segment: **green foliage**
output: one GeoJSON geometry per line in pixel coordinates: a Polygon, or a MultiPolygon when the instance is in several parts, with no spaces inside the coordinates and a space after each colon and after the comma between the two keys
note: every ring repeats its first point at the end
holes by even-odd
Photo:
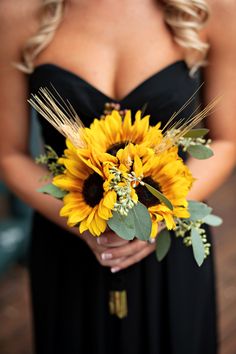
{"type": "Polygon", "coordinates": [[[193,249],[194,258],[199,266],[202,264],[204,259],[210,254],[210,250],[211,244],[207,241],[207,237],[206,230],[201,225],[206,224],[213,226],[218,226],[222,224],[222,219],[215,215],[211,214],[212,210],[209,206],[204,203],[190,200],[189,202],[188,209],[190,213],[190,218],[186,219],[176,218],[176,227],[175,231],[176,237],[183,237],[183,242],[187,247],[191,246],[193,249]]]}
{"type": "Polygon", "coordinates": [[[151,193],[161,202],[165,204],[170,210],[173,210],[173,206],[171,202],[160,192],[156,189],[147,183],[144,183],[145,186],[149,191],[151,193]]]}
{"type": "Polygon", "coordinates": [[[205,223],[211,226],[215,226],[216,227],[221,225],[223,221],[222,218],[219,217],[215,215],[211,214],[206,216],[201,220],[205,223]]]}
{"type": "Polygon", "coordinates": [[[50,184],[45,185],[37,190],[39,192],[45,194],[47,194],[57,199],[63,199],[63,198],[67,193],[67,192],[60,189],[54,185],[50,183],[50,184]]]}
{"type": "Polygon", "coordinates": [[[191,238],[193,250],[194,257],[199,267],[200,266],[201,266],[204,260],[205,256],[205,251],[203,242],[199,229],[195,228],[192,228],[191,231],[191,238]]]}
{"type": "Polygon", "coordinates": [[[141,109],[141,117],[144,117],[148,106],[148,103],[145,103],[141,109]]]}
{"type": "Polygon", "coordinates": [[[213,156],[214,155],[212,150],[208,147],[204,145],[191,145],[187,148],[187,152],[193,157],[197,159],[204,160],[202,159],[207,159],[213,156]]]}
{"type": "Polygon", "coordinates": [[[188,132],[184,135],[184,138],[195,138],[204,137],[209,131],[210,130],[205,128],[202,128],[198,129],[193,129],[188,132]]]}
{"type": "Polygon", "coordinates": [[[50,178],[51,176],[55,176],[61,174],[62,174],[65,169],[65,167],[57,162],[59,158],[56,152],[50,146],[46,145],[45,146],[45,154],[42,154],[38,157],[35,160],[37,164],[42,164],[47,166],[50,172],[50,175],[46,176],[46,179],[50,178]]]}
{"type": "Polygon", "coordinates": [[[202,226],[204,223],[213,226],[218,226],[222,223],[222,219],[217,216],[211,214],[212,209],[204,203],[195,201],[189,201],[188,209],[191,215],[190,218],[184,219],[176,218],[176,226],[175,233],[177,237],[182,237],[183,241],[186,246],[192,246],[195,260],[199,266],[202,264],[204,259],[209,255],[210,251],[211,244],[207,240],[206,230],[202,226]]]}
{"type": "Polygon", "coordinates": [[[151,218],[147,208],[142,203],[138,202],[129,212],[129,213],[133,214],[133,218],[135,227],[135,236],[139,239],[144,241],[148,241],[150,237],[152,225],[151,218]]]}
{"type": "Polygon", "coordinates": [[[171,244],[171,237],[170,233],[167,229],[163,229],[157,236],[156,247],[156,256],[158,261],[162,261],[167,254],[170,248],[171,244]]]}
{"type": "Polygon", "coordinates": [[[112,230],[120,237],[126,240],[130,240],[134,239],[135,235],[135,226],[133,216],[133,214],[129,212],[127,216],[124,216],[117,212],[118,211],[113,211],[113,216],[108,221],[108,225],[110,228],[112,230]]]}
{"type": "Polygon", "coordinates": [[[150,216],[148,210],[142,203],[138,202],[132,209],[130,209],[127,216],[120,215],[118,212],[114,211],[112,218],[108,220],[108,225],[117,235],[126,240],[131,240],[135,237],[139,238],[137,239],[148,241],[150,236],[152,224],[150,216]]]}
{"type": "Polygon", "coordinates": [[[196,201],[189,201],[188,204],[188,211],[189,211],[191,216],[190,216],[189,220],[191,221],[195,221],[203,219],[205,217],[211,213],[212,209],[204,203],[196,201]]]}

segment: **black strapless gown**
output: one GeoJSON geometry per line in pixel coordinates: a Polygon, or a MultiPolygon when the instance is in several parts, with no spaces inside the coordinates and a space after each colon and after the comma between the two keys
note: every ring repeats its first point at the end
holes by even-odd
{"type": "MultiPolygon", "coordinates": [[[[126,286],[129,304],[129,316],[122,320],[110,315],[108,310],[109,270],[100,265],[87,245],[80,239],[64,231],[40,215],[35,212],[33,224],[30,267],[36,351],[37,354],[216,354],[217,350],[216,317],[213,260],[211,254],[200,269],[195,263],[191,250],[182,245],[182,240],[173,238],[171,249],[165,260],[158,264],[154,253],[130,268],[126,275],[126,286]]],[[[161,120],[164,124],[175,110],[180,108],[199,86],[199,81],[189,77],[186,65],[182,60],[168,66],[141,83],[120,101],[121,108],[128,108],[135,111],[148,103],[146,113],[151,114],[153,124],[161,120]]],[[[74,73],[52,64],[44,64],[37,67],[29,80],[29,90],[34,93],[42,86],[54,85],[63,97],[68,98],[86,126],[95,118],[101,115],[106,102],[118,102],[104,94],[74,73]]],[[[64,138],[42,118],[40,118],[44,140],[62,154],[65,145],[64,138]]],[[[179,117],[189,117],[196,105],[197,97],[179,117]]]]}

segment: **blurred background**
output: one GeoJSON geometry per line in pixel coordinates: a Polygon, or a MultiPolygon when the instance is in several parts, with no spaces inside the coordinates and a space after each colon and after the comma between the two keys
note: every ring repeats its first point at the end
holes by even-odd
{"type": "MultiPolygon", "coordinates": [[[[1,181],[1,174],[0,177],[0,354],[33,354],[32,336],[31,315],[31,308],[29,292],[29,283],[27,271],[27,254],[30,237],[30,232],[32,211],[12,194],[1,181]]],[[[236,203],[235,199],[236,191],[236,170],[224,185],[210,198],[208,202],[214,209],[214,213],[222,217],[224,221],[223,225],[213,230],[214,234],[214,246],[217,282],[217,287],[220,339],[220,354],[236,354],[236,278],[235,274],[236,266],[236,203]]],[[[31,150],[33,156],[38,155],[41,149],[40,138],[40,131],[37,122],[33,116],[31,139],[31,150]]]]}

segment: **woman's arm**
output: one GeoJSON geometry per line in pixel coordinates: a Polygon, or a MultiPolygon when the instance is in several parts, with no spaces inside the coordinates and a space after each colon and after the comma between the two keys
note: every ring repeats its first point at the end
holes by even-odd
{"type": "Polygon", "coordinates": [[[45,174],[45,170],[34,163],[29,154],[28,143],[29,145],[29,107],[27,103],[28,93],[27,76],[13,67],[12,63],[20,60],[20,51],[27,38],[37,29],[37,24],[36,19],[38,12],[39,1],[22,1],[20,6],[15,6],[12,1],[8,2],[5,0],[0,4],[0,38],[1,46],[3,50],[0,57],[0,145],[0,163],[1,177],[13,192],[28,204],[50,219],[63,227],[66,227],[65,219],[59,218],[58,214],[61,204],[60,202],[49,197],[41,194],[36,191],[40,186],[40,178],[45,174]]]}
{"type": "MultiPolygon", "coordinates": [[[[102,259],[101,254],[107,250],[105,246],[98,244],[96,239],[87,232],[80,236],[78,228],[67,228],[66,219],[59,216],[59,211],[62,206],[62,202],[51,197],[37,192],[37,189],[42,185],[41,178],[47,173],[45,169],[35,163],[29,153],[29,134],[30,118],[29,105],[27,101],[29,95],[28,88],[27,76],[12,66],[12,63],[20,60],[20,51],[26,40],[37,30],[38,22],[38,9],[41,1],[35,0],[30,1],[26,0],[21,1],[20,5],[16,6],[14,1],[2,0],[0,4],[0,38],[1,48],[5,48],[0,57],[0,172],[1,178],[14,193],[26,203],[56,224],[68,231],[85,240],[94,253],[98,260],[102,265],[111,267],[116,264],[119,260],[109,260],[102,259]]],[[[117,242],[117,236],[110,232],[105,235],[114,242],[117,242]]],[[[118,239],[121,245],[128,242],[118,239]]]]}
{"type": "Polygon", "coordinates": [[[204,104],[222,94],[222,98],[207,121],[207,122],[213,142],[211,146],[214,152],[214,157],[204,161],[193,159],[189,159],[189,166],[194,176],[198,179],[194,184],[192,189],[189,195],[189,199],[203,200],[216,190],[225,180],[231,172],[235,165],[236,151],[236,43],[235,39],[236,33],[236,23],[235,19],[236,7],[236,2],[232,0],[227,1],[217,0],[210,0],[209,4],[211,8],[211,16],[207,30],[207,34],[210,45],[209,64],[203,71],[204,77],[204,104]]]}

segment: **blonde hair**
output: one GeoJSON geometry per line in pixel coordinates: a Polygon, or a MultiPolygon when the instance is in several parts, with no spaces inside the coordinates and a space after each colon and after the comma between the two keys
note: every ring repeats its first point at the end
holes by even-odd
{"type": "Polygon", "coordinates": [[[26,73],[31,73],[34,69],[34,61],[37,56],[42,50],[46,48],[53,38],[58,27],[62,20],[63,16],[64,0],[44,0],[41,7],[39,28],[36,34],[29,38],[22,49],[22,54],[21,52],[22,59],[20,63],[14,64],[17,68],[26,73]]]}
{"type": "MultiPolygon", "coordinates": [[[[186,55],[185,59],[190,69],[190,72],[194,73],[199,67],[205,65],[207,52],[209,48],[209,44],[201,40],[198,32],[204,27],[209,16],[209,10],[205,0],[160,0],[164,11],[164,18],[167,25],[171,31],[175,42],[186,50],[186,55]]],[[[18,68],[26,73],[31,73],[34,69],[34,61],[36,57],[51,41],[63,17],[64,4],[66,0],[43,0],[41,11],[41,19],[39,28],[37,33],[28,40],[22,50],[22,59],[21,63],[17,64],[18,68]]]]}

